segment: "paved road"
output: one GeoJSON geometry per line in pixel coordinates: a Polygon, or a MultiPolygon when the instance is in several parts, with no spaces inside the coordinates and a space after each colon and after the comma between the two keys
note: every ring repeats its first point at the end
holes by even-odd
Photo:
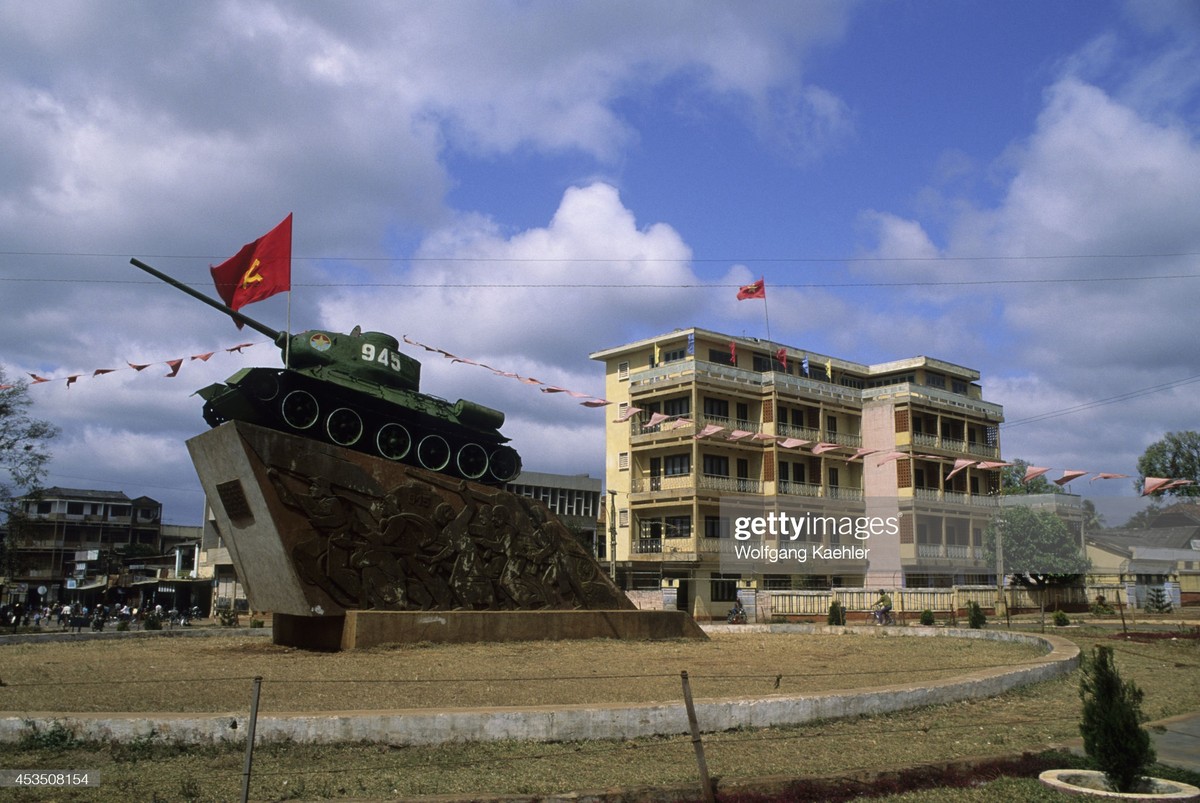
{"type": "Polygon", "coordinates": [[[1160,763],[1200,773],[1200,713],[1193,713],[1159,721],[1148,727],[1157,753],[1157,758],[1160,763]]]}

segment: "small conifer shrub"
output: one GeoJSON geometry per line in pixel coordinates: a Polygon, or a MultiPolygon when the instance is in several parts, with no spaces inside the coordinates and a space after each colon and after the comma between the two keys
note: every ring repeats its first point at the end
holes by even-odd
{"type": "Polygon", "coordinates": [[[980,605],[974,601],[970,601],[967,606],[968,614],[968,623],[970,628],[975,629],[980,629],[984,627],[986,623],[986,617],[980,605]]]}
{"type": "Polygon", "coordinates": [[[1079,693],[1083,701],[1083,713],[1080,727],[1086,754],[1105,775],[1112,789],[1119,792],[1132,792],[1156,758],[1149,734],[1140,724],[1144,719],[1141,709],[1144,693],[1138,686],[1121,678],[1113,662],[1113,649],[1103,645],[1094,647],[1092,658],[1084,660],[1079,693]]]}
{"type": "Polygon", "coordinates": [[[830,605],[827,618],[827,624],[833,626],[844,626],[846,623],[846,611],[843,605],[839,602],[835,600],[830,605]]]}

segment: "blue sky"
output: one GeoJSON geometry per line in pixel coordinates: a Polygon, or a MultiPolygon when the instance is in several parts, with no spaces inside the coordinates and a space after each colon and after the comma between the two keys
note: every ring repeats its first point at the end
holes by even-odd
{"type": "MultiPolygon", "coordinates": [[[[648,2],[238,3],[0,3],[0,298],[0,363],[9,377],[54,376],[219,350],[167,380],[165,365],[31,387],[35,413],[61,425],[49,482],[162,498],[170,521],[198,523],[203,501],[182,442],[204,429],[194,390],[250,364],[277,364],[264,341],[241,356],[221,350],[246,340],[221,316],[134,271],[134,255],[207,291],[207,269],[294,212],[292,327],[385,330],[587,393],[602,392],[601,367],[588,353],[686,325],[765,336],[761,304],[733,301],[733,286],[765,275],[774,340],[867,363],[924,353],[981,370],[985,397],[1005,405],[1004,453],[1039,465],[1134,474],[1137,455],[1167,431],[1198,428],[1194,383],[1200,372],[1193,321],[1200,292],[1200,7],[1193,2],[648,2]],[[1100,407],[1088,403],[1159,385],[1164,389],[1100,407]]],[[[532,470],[602,474],[602,412],[475,369],[413,353],[424,362],[424,389],[439,396],[477,400],[508,412],[506,430],[532,470]]],[[[245,310],[276,328],[287,323],[283,297],[245,310]]],[[[1077,493],[1131,496],[1128,482],[1075,482],[1077,493]]]]}

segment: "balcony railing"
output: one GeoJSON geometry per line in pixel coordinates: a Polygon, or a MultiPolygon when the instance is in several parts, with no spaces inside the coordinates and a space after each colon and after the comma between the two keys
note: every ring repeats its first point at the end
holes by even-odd
{"type": "Polygon", "coordinates": [[[931,449],[936,449],[987,458],[998,458],[1000,451],[998,447],[925,433],[913,432],[912,437],[912,443],[916,446],[931,449]]]}
{"type": "Polygon", "coordinates": [[[913,489],[913,497],[920,501],[993,508],[999,506],[999,498],[995,496],[946,491],[934,488],[922,488],[918,487],[913,489]]]}
{"type": "Polygon", "coordinates": [[[638,554],[661,554],[663,550],[662,538],[637,538],[631,544],[633,553],[638,554]]]}
{"type": "Polygon", "coordinates": [[[822,496],[821,491],[821,486],[807,483],[785,481],[781,481],[778,486],[781,494],[815,498],[822,496]]]}
{"type": "Polygon", "coordinates": [[[801,427],[788,424],[779,423],[776,427],[777,435],[817,442],[833,443],[857,448],[862,446],[862,440],[861,435],[848,433],[832,432],[805,427],[801,427]]]}
{"type": "Polygon", "coordinates": [[[933,558],[963,560],[981,560],[983,556],[982,547],[956,544],[944,544],[918,543],[917,548],[917,555],[921,558],[933,558]]]}
{"type": "Polygon", "coordinates": [[[726,476],[712,475],[705,474],[700,477],[700,485],[701,489],[733,493],[756,494],[762,492],[762,483],[757,480],[746,478],[735,478],[726,476]]]}

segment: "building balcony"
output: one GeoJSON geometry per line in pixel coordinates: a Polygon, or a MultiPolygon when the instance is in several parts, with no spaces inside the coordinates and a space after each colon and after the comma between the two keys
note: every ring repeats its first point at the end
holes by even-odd
{"type": "Polygon", "coordinates": [[[912,444],[917,447],[970,455],[976,457],[994,459],[998,459],[1000,455],[999,447],[929,434],[913,432],[912,437],[912,444]]]}
{"type": "Polygon", "coordinates": [[[660,436],[664,439],[668,437],[678,437],[686,435],[691,436],[695,431],[695,425],[689,418],[677,419],[669,419],[653,425],[647,424],[635,417],[630,420],[631,426],[631,441],[636,438],[640,441],[659,439],[651,436],[660,436]]]}
{"type": "Polygon", "coordinates": [[[630,494],[649,493],[662,493],[678,495],[693,493],[699,490],[727,493],[752,494],[762,493],[763,484],[759,480],[712,475],[702,475],[698,478],[691,474],[653,477],[635,477],[630,480],[630,494]]]}
{"type": "Polygon", "coordinates": [[[967,545],[920,543],[916,545],[918,558],[957,560],[962,561],[979,561],[983,559],[983,551],[981,547],[972,547],[967,545]]]}
{"type": "MultiPolygon", "coordinates": [[[[755,434],[762,432],[762,426],[761,422],[706,414],[698,417],[697,427],[701,429],[706,426],[713,425],[721,427],[728,432],[739,431],[755,434]]],[[[751,443],[759,443],[762,441],[751,441],[751,443]]]]}
{"type": "Polygon", "coordinates": [[[966,414],[993,422],[1003,421],[1003,409],[1000,405],[950,392],[942,389],[908,383],[897,384],[861,390],[862,401],[883,400],[902,401],[906,399],[938,408],[966,414]]]}
{"type": "Polygon", "coordinates": [[[972,494],[929,488],[913,488],[913,498],[917,501],[988,508],[997,508],[999,504],[999,496],[972,494]]]}
{"type": "Polygon", "coordinates": [[[701,489],[728,493],[751,494],[761,494],[764,486],[760,481],[747,478],[739,478],[706,474],[701,476],[699,485],[701,489]]]}
{"type": "Polygon", "coordinates": [[[847,433],[831,432],[805,427],[794,426],[789,424],[780,423],[776,424],[776,432],[779,436],[787,438],[796,438],[816,442],[833,443],[857,448],[862,446],[862,440],[861,435],[847,433]]]}
{"type": "Polygon", "coordinates": [[[863,490],[839,486],[825,486],[796,482],[782,481],[778,483],[778,494],[811,498],[835,499],[846,501],[863,501],[863,490]]]}

